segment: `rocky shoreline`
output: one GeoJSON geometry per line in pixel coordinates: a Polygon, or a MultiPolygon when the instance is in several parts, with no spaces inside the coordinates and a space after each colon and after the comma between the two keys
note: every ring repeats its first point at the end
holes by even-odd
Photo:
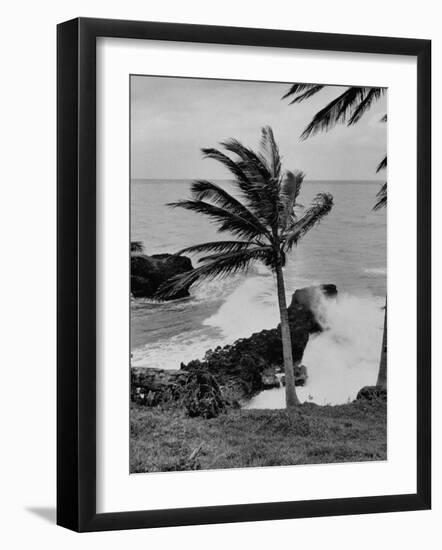
{"type": "MultiPolygon", "coordinates": [[[[186,364],[181,363],[180,369],[166,370],[147,368],[131,368],[131,397],[133,402],[150,407],[169,405],[184,407],[190,416],[214,417],[227,408],[239,408],[242,401],[249,399],[263,390],[278,387],[284,383],[281,334],[279,326],[274,329],[261,331],[250,336],[236,341],[231,345],[208,350],[202,360],[193,360],[186,364]]],[[[307,382],[309,368],[301,364],[304,351],[310,335],[321,331],[322,327],[317,319],[318,304],[322,297],[335,300],[337,293],[336,286],[331,283],[296,290],[288,307],[295,375],[295,384],[301,386],[307,382]]]]}
{"type": "MultiPolygon", "coordinates": [[[[172,277],[176,275],[190,271],[194,269],[191,261],[189,257],[170,254],[157,254],[149,256],[139,253],[131,254],[131,293],[133,297],[138,298],[142,297],[147,298],[152,298],[160,285],[172,277]]],[[[169,300],[183,298],[190,296],[188,286],[166,299],[169,300]]]]}

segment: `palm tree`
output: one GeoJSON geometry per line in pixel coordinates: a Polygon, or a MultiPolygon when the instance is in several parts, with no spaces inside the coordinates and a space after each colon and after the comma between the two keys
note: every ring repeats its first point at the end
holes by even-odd
{"type": "MultiPolygon", "coordinates": [[[[319,111],[315,115],[311,121],[303,131],[300,137],[303,141],[321,131],[328,131],[339,123],[346,123],[347,126],[351,126],[358,122],[365,113],[385,92],[385,88],[367,87],[348,87],[345,91],[319,111]]],[[[283,98],[292,98],[290,104],[300,103],[316,94],[326,87],[326,85],[294,83],[283,98]]],[[[377,381],[377,386],[386,390],[387,382],[387,299],[385,306],[383,337],[380,362],[377,381]]],[[[373,208],[376,211],[387,206],[387,183],[383,183],[376,196],[377,200],[373,208]]],[[[376,173],[387,168],[387,155],[385,155],[377,166],[376,173]]],[[[387,122],[387,114],[381,118],[380,122],[387,122]]]]}
{"type": "MultiPolygon", "coordinates": [[[[385,302],[384,317],[383,336],[380,361],[376,386],[382,389],[387,389],[387,298],[385,302]]],[[[377,211],[387,206],[387,183],[384,183],[376,195],[377,201],[373,207],[373,210],[377,211]]],[[[377,172],[387,167],[387,156],[378,166],[377,172]]]]}
{"type": "Polygon", "coordinates": [[[222,240],[190,246],[178,252],[203,254],[199,261],[202,265],[191,271],[173,277],[160,287],[156,295],[160,300],[198,281],[228,276],[248,269],[255,261],[260,261],[276,275],[277,292],[281,324],[281,334],[286,385],[286,408],[292,408],[299,404],[295,386],[291,338],[286,300],[283,270],[287,255],[306,233],[318,223],[332,209],[333,199],[330,194],[321,193],[316,196],[311,205],[298,216],[295,211],[304,176],[300,171],[283,171],[279,151],[271,128],[266,127],[262,129],[261,149],[257,153],[232,138],[220,145],[234,157],[214,148],[202,149],[205,158],[213,159],[224,165],[232,174],[234,185],[239,197],[235,197],[215,183],[204,180],[194,181],[191,187],[192,198],[172,203],[168,206],[183,208],[209,217],[218,227],[218,232],[231,234],[236,240],[222,240]]]}

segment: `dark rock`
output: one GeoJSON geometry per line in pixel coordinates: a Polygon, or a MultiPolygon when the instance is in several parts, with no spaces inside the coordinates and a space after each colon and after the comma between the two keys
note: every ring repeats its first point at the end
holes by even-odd
{"type": "Polygon", "coordinates": [[[279,388],[280,386],[280,382],[277,376],[276,375],[275,369],[266,369],[261,375],[261,381],[263,389],[268,389],[279,388]]]}
{"type": "Polygon", "coordinates": [[[201,371],[169,370],[150,368],[133,368],[131,370],[131,400],[139,404],[151,407],[155,406],[176,405],[184,407],[188,415],[193,417],[200,416],[207,418],[217,417],[226,407],[226,403],[216,379],[209,373],[201,371]]]}
{"type": "Polygon", "coordinates": [[[374,400],[378,400],[387,401],[387,391],[385,388],[381,388],[376,386],[366,386],[359,390],[355,400],[367,400],[371,401],[374,400]]]}
{"type": "MultiPolygon", "coordinates": [[[[160,254],[149,256],[141,254],[131,255],[131,292],[134,297],[143,297],[152,298],[160,285],[175,275],[187,272],[193,269],[191,261],[187,256],[177,256],[169,254],[160,254]]],[[[180,298],[189,296],[188,288],[186,288],[167,299],[169,300],[180,298]]]]}
{"type": "Polygon", "coordinates": [[[186,384],[188,379],[188,374],[180,370],[166,370],[151,368],[133,368],[131,370],[131,399],[136,403],[149,406],[154,406],[179,399],[183,393],[183,388],[186,384]]]}

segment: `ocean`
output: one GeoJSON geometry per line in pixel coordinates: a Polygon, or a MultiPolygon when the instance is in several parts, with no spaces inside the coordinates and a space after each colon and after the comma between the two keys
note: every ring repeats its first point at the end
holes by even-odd
{"type": "MultiPolygon", "coordinates": [[[[334,205],[330,214],[305,236],[289,257],[285,271],[285,281],[288,301],[296,288],[322,283],[335,283],[338,289],[338,301],[325,304],[327,330],[309,340],[302,362],[308,367],[309,379],[305,387],[297,389],[300,399],[323,404],[338,404],[352,400],[363,385],[375,384],[381,347],[384,305],[386,292],[386,210],[373,212],[372,207],[381,182],[305,181],[298,201],[306,207],[318,192],[330,192],[334,198],[334,205]]],[[[260,264],[245,274],[201,284],[191,288],[191,297],[166,303],[153,303],[145,299],[131,299],[131,341],[132,365],[170,369],[176,368],[192,359],[201,358],[208,349],[228,344],[262,329],[275,327],[279,321],[275,281],[271,272],[260,264]]],[[[131,185],[131,240],[143,242],[146,254],[173,253],[187,246],[206,241],[229,238],[228,234],[218,234],[215,227],[201,215],[167,207],[166,203],[189,197],[189,180],[132,180],[131,185]]],[[[284,406],[284,389],[263,391],[244,406],[253,408],[279,408],[284,406]]],[[[218,183],[232,191],[232,184],[226,180],[218,183]]],[[[195,266],[198,258],[192,257],[195,266]]]]}

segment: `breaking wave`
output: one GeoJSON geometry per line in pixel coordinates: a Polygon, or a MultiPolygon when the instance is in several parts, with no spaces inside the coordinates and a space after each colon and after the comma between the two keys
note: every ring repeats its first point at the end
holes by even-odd
{"type": "MultiPolygon", "coordinates": [[[[306,386],[297,388],[298,396],[302,402],[311,401],[321,405],[328,404],[342,404],[354,399],[359,389],[366,385],[373,385],[376,381],[381,348],[383,324],[383,299],[376,297],[358,297],[347,294],[340,294],[336,300],[320,298],[316,315],[323,328],[323,332],[310,338],[304,353],[303,364],[307,367],[309,376],[306,386]]],[[[250,401],[246,408],[285,408],[285,389],[281,388],[264,391],[250,401]]]]}

